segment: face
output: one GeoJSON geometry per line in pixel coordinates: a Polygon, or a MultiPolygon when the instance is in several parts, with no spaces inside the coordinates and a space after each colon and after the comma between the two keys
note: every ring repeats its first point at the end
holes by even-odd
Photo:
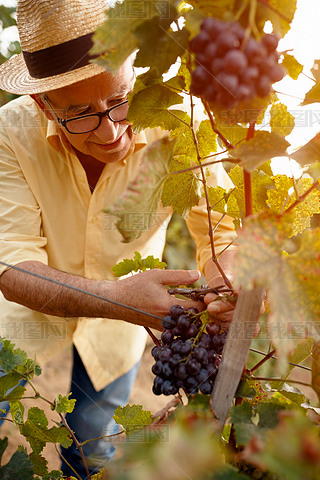
{"type": "MultiPolygon", "coordinates": [[[[134,76],[131,61],[126,61],[115,76],[108,73],[103,73],[66,87],[49,92],[46,96],[51,105],[59,117],[66,119],[92,113],[101,112],[126,100],[128,93],[132,90],[134,82],[134,76]]],[[[114,163],[125,157],[129,150],[133,140],[133,135],[130,126],[124,122],[113,122],[106,115],[102,118],[100,126],[92,132],[81,134],[72,134],[59,124],[54,116],[47,111],[47,115],[56,122],[61,132],[80,155],[88,156],[104,163],[114,163]]]]}

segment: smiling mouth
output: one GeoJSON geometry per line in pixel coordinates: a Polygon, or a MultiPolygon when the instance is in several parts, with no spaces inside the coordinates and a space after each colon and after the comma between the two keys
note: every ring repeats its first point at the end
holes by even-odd
{"type": "Polygon", "coordinates": [[[95,144],[99,147],[107,150],[111,150],[119,146],[120,143],[122,139],[124,134],[122,134],[115,142],[107,144],[95,144]]]}

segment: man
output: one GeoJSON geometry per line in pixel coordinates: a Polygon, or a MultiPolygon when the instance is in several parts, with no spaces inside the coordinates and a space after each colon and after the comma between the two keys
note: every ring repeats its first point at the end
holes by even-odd
{"type": "MultiPolygon", "coordinates": [[[[0,118],[0,259],[1,319],[2,333],[43,363],[72,342],[75,348],[71,390],[77,401],[74,413],[66,418],[80,441],[113,432],[112,414],[117,405],[126,404],[144,347],[146,338],[145,326],[161,330],[161,317],[167,314],[171,306],[179,302],[186,307],[196,306],[197,302],[176,300],[167,293],[165,285],[191,284],[199,278],[198,271],[149,271],[115,282],[110,268],[124,258],[131,258],[137,249],[144,257],[150,254],[161,257],[165,241],[165,230],[172,211],[160,205],[156,223],[138,239],[129,244],[122,243],[113,218],[103,213],[106,208],[110,207],[135,176],[148,144],[165,134],[157,128],[135,136],[126,120],[128,107],[127,96],[133,87],[134,80],[131,59],[127,60],[114,76],[89,62],[88,54],[94,29],[104,21],[105,2],[101,0],[18,0],[17,21],[23,54],[8,61],[0,69],[0,88],[23,96],[2,108],[0,118]]],[[[205,207],[201,204],[190,213],[188,224],[198,246],[199,264],[211,285],[221,284],[222,280],[211,260],[205,207]]],[[[85,454],[93,458],[92,472],[114,453],[107,442],[96,441],[85,445],[85,454]]],[[[86,473],[78,451],[73,446],[62,451],[67,463],[63,462],[62,469],[65,475],[73,474],[68,462],[85,478],[86,473]]],[[[230,219],[225,218],[215,231],[216,248],[220,252],[235,237],[230,219]]],[[[230,318],[229,306],[208,296],[206,301],[212,314],[221,320],[230,318]]],[[[228,178],[221,166],[217,167],[210,181],[229,187],[228,178]]],[[[232,252],[221,255],[221,263],[229,274],[232,261],[232,252]]],[[[221,217],[212,215],[215,222],[221,217]]]]}

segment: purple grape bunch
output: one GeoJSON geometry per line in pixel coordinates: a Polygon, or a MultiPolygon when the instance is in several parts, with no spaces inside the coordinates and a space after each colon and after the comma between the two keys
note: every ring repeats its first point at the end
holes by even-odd
{"type": "Polygon", "coordinates": [[[251,100],[256,97],[265,97],[270,94],[273,83],[282,80],[285,72],[279,63],[279,55],[277,51],[278,39],[275,34],[265,34],[259,42],[252,37],[246,38],[244,29],[238,22],[229,22],[219,21],[211,16],[203,20],[199,34],[190,41],[190,49],[195,55],[196,67],[192,73],[191,92],[196,95],[202,97],[211,104],[216,103],[227,108],[233,108],[238,102],[251,100]]]}
{"type": "Polygon", "coordinates": [[[175,395],[181,387],[188,394],[195,394],[199,391],[203,394],[211,394],[217,373],[223,348],[226,338],[226,332],[220,332],[220,326],[212,322],[206,325],[206,330],[199,334],[202,323],[197,314],[197,309],[193,308],[186,310],[179,305],[174,305],[171,309],[169,315],[163,318],[162,325],[164,329],[161,335],[161,344],[152,348],[152,355],[155,361],[152,371],[155,376],[153,384],[153,394],[158,395],[175,395]]]}

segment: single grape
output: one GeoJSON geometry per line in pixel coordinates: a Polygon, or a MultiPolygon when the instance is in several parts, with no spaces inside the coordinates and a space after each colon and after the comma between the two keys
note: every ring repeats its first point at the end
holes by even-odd
{"type": "Polygon", "coordinates": [[[153,384],[152,388],[152,392],[156,395],[158,396],[162,394],[161,386],[159,387],[157,387],[153,384]]]}
{"type": "Polygon", "coordinates": [[[211,383],[207,381],[200,384],[199,388],[201,393],[204,394],[210,394],[212,392],[213,388],[212,384],[211,383]]]}
{"type": "Polygon", "coordinates": [[[187,314],[192,316],[198,314],[199,312],[199,310],[195,307],[191,307],[186,310],[187,314]]]}
{"type": "Polygon", "coordinates": [[[172,330],[164,330],[162,334],[161,335],[161,340],[163,344],[169,344],[173,341],[174,337],[172,330]]]}
{"type": "Polygon", "coordinates": [[[209,364],[207,368],[208,374],[208,379],[213,380],[214,380],[217,374],[218,370],[216,366],[212,364],[209,364]]]}
{"type": "Polygon", "coordinates": [[[161,388],[161,392],[162,394],[167,396],[170,395],[177,393],[177,389],[170,380],[165,380],[162,385],[161,388]]]}
{"type": "Polygon", "coordinates": [[[181,352],[181,348],[183,344],[181,340],[180,339],[178,340],[174,340],[171,345],[171,350],[173,354],[180,354],[181,352]]]}
{"type": "Polygon", "coordinates": [[[239,48],[240,44],[239,40],[237,36],[237,35],[232,32],[226,31],[228,32],[223,32],[218,36],[216,41],[217,45],[217,55],[221,57],[229,50],[236,48],[239,48]]]}
{"type": "Polygon", "coordinates": [[[188,372],[192,375],[196,375],[200,370],[201,369],[201,365],[200,362],[195,359],[191,359],[187,364],[187,368],[188,372]]]}
{"type": "Polygon", "coordinates": [[[263,97],[268,96],[271,90],[271,85],[270,78],[266,75],[262,75],[258,80],[256,84],[256,89],[259,96],[263,97]]]}
{"type": "Polygon", "coordinates": [[[206,349],[202,347],[196,347],[194,350],[194,354],[196,359],[203,365],[207,365],[208,363],[208,354],[206,349]]]}
{"type": "Polygon", "coordinates": [[[196,53],[200,53],[211,40],[210,36],[209,35],[206,31],[202,30],[203,31],[200,31],[198,35],[192,39],[190,43],[190,50],[196,53]]]}
{"type": "Polygon", "coordinates": [[[152,372],[154,375],[158,375],[162,373],[163,364],[161,360],[158,360],[152,367],[152,372]]]}
{"type": "Polygon", "coordinates": [[[173,371],[171,367],[170,368],[169,363],[165,362],[164,364],[163,362],[162,372],[165,377],[169,378],[173,375],[173,371]]]}
{"type": "Polygon", "coordinates": [[[169,361],[172,355],[171,349],[167,347],[163,347],[160,352],[159,355],[159,359],[162,361],[169,361]]]}
{"type": "Polygon", "coordinates": [[[246,84],[251,84],[252,81],[256,80],[259,76],[259,70],[257,66],[249,66],[241,75],[241,84],[245,83],[246,84]]]}
{"type": "Polygon", "coordinates": [[[206,17],[208,18],[204,19],[201,25],[201,30],[203,30],[207,32],[212,40],[215,40],[220,33],[224,31],[224,27],[223,23],[218,21],[212,17],[206,17]]]}
{"type": "Polygon", "coordinates": [[[154,346],[151,351],[151,354],[155,360],[158,360],[159,358],[159,354],[161,350],[161,347],[159,346],[154,346]]]}
{"type": "Polygon", "coordinates": [[[280,65],[276,64],[274,65],[273,65],[268,74],[269,74],[269,78],[270,78],[272,82],[277,82],[283,79],[284,75],[284,73],[283,69],[280,65]]]}
{"type": "Polygon", "coordinates": [[[214,335],[218,334],[221,328],[217,323],[211,322],[206,325],[206,330],[210,336],[214,336],[214,335]]]}
{"type": "Polygon", "coordinates": [[[267,49],[269,53],[275,52],[274,51],[277,49],[278,45],[278,41],[279,43],[277,36],[274,34],[266,34],[262,39],[263,46],[264,45],[267,49]]]}
{"type": "Polygon", "coordinates": [[[208,370],[202,368],[197,375],[196,378],[199,383],[200,384],[208,380],[209,377],[208,370]]]}
{"type": "Polygon", "coordinates": [[[173,328],[176,324],[176,322],[171,316],[167,316],[163,318],[161,322],[164,329],[169,329],[173,328]]]}
{"type": "Polygon", "coordinates": [[[201,336],[200,340],[198,344],[199,347],[204,347],[202,348],[208,349],[211,345],[211,340],[210,336],[206,333],[203,333],[201,336]]]}
{"type": "Polygon", "coordinates": [[[217,54],[217,44],[212,42],[207,45],[207,46],[204,53],[205,57],[205,63],[211,63],[214,58],[216,58],[217,54]]]}
{"type": "Polygon", "coordinates": [[[172,331],[175,337],[176,337],[180,336],[182,332],[181,331],[179,327],[177,326],[175,327],[174,327],[172,331]]]}
{"type": "Polygon", "coordinates": [[[211,71],[213,75],[215,75],[222,70],[223,70],[224,64],[224,60],[221,58],[217,58],[213,60],[211,66],[211,71]]]}
{"type": "Polygon", "coordinates": [[[181,347],[180,353],[183,357],[189,355],[192,349],[192,342],[188,341],[187,341],[183,343],[181,347]]]}
{"type": "Polygon", "coordinates": [[[188,329],[185,334],[186,339],[187,338],[191,338],[196,337],[199,331],[199,329],[196,325],[192,324],[188,329]]]}
{"type": "Polygon", "coordinates": [[[188,387],[197,388],[198,388],[198,382],[195,377],[191,376],[189,376],[186,380],[186,384],[188,387]]]}
{"type": "Polygon", "coordinates": [[[187,368],[185,364],[184,363],[180,363],[176,368],[174,371],[174,374],[178,379],[183,380],[187,378],[188,376],[187,368]]]}
{"type": "Polygon", "coordinates": [[[213,350],[208,350],[208,362],[211,363],[216,359],[217,355],[217,353],[213,350]]]}
{"type": "Polygon", "coordinates": [[[248,64],[247,55],[246,57],[245,53],[240,50],[233,49],[228,51],[224,57],[224,71],[231,74],[235,74],[238,75],[242,73],[247,68],[248,64]]]}
{"type": "Polygon", "coordinates": [[[173,319],[177,320],[180,315],[184,313],[184,308],[182,306],[178,305],[173,305],[170,310],[170,314],[173,319]]]}
{"type": "Polygon", "coordinates": [[[182,356],[179,354],[177,353],[173,355],[169,362],[170,367],[173,369],[174,369],[179,365],[180,361],[181,359],[182,361],[182,356]]]}
{"type": "Polygon", "coordinates": [[[185,314],[181,315],[180,315],[177,321],[177,326],[179,327],[181,331],[188,330],[191,324],[191,319],[185,314]]]}

